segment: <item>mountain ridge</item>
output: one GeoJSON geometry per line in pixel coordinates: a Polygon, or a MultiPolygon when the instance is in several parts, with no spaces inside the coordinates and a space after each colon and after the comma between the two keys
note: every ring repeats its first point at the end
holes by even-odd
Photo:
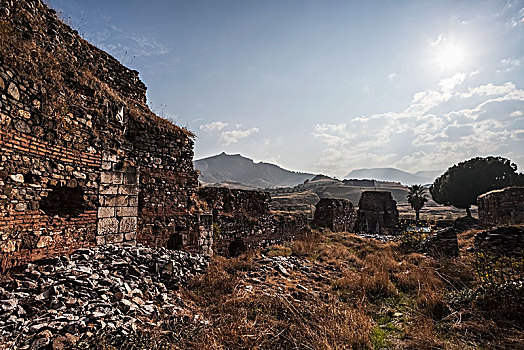
{"type": "Polygon", "coordinates": [[[382,168],[368,168],[354,169],[343,178],[348,179],[373,179],[381,181],[388,181],[399,182],[405,185],[422,184],[432,184],[436,177],[437,177],[444,172],[439,170],[431,171],[418,171],[414,173],[407,172],[396,168],[388,167],[382,168]]]}
{"type": "Polygon", "coordinates": [[[256,163],[251,159],[238,154],[227,154],[223,152],[217,155],[200,159],[193,162],[196,169],[201,172],[200,181],[209,184],[214,183],[235,182],[259,188],[282,187],[288,187],[295,186],[304,182],[305,180],[313,178],[316,174],[288,170],[274,164],[265,162],[260,162],[256,163]]]}

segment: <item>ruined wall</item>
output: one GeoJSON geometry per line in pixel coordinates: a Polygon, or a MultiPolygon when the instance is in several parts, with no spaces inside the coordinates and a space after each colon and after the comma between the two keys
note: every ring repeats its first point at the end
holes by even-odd
{"type": "Polygon", "coordinates": [[[506,226],[497,228],[489,230],[479,231],[475,237],[474,246],[477,251],[494,253],[508,256],[515,255],[522,255],[524,252],[524,228],[513,226],[506,226]]]}
{"type": "Polygon", "coordinates": [[[229,255],[234,245],[247,247],[266,246],[292,240],[310,230],[306,216],[297,214],[282,214],[271,212],[269,208],[270,198],[269,193],[261,191],[255,191],[210,187],[199,188],[198,195],[199,199],[205,202],[208,208],[212,211],[214,224],[213,239],[213,251],[223,255],[229,255]]]}
{"type": "Polygon", "coordinates": [[[480,196],[477,198],[479,219],[483,225],[494,227],[495,226],[524,224],[524,187],[511,187],[503,189],[491,191],[480,196]]]}
{"type": "Polygon", "coordinates": [[[192,166],[192,134],[153,114],[146,106],[146,86],[138,79],[138,72],[126,68],[111,56],[86,42],[73,30],[58,20],[55,13],[38,0],[0,0],[0,158],[0,258],[3,268],[40,258],[69,252],[80,247],[109,243],[143,243],[206,251],[211,244],[211,216],[201,212],[193,199],[197,186],[197,175],[192,166]],[[182,231],[181,241],[172,235],[182,231]]]}
{"type": "Polygon", "coordinates": [[[366,191],[363,192],[359,201],[359,208],[357,214],[357,221],[355,228],[360,232],[379,234],[389,234],[398,233],[399,227],[399,214],[396,206],[396,202],[392,197],[391,192],[383,191],[366,191]]]}
{"type": "Polygon", "coordinates": [[[328,228],[333,232],[352,232],[356,223],[357,215],[355,208],[349,200],[342,199],[323,198],[317,204],[313,220],[311,223],[312,227],[328,228]]]}
{"type": "Polygon", "coordinates": [[[130,153],[137,163],[140,175],[140,189],[138,199],[138,226],[137,241],[141,243],[168,247],[174,249],[180,249],[191,250],[210,254],[212,243],[212,221],[211,212],[207,213],[199,207],[196,197],[196,192],[198,185],[198,174],[193,167],[193,141],[187,132],[181,129],[172,129],[170,125],[161,123],[153,124],[139,120],[131,120],[128,137],[133,147],[130,153]]]}

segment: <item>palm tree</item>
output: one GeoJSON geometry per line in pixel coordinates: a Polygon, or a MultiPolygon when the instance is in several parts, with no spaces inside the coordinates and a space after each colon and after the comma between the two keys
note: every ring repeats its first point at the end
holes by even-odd
{"type": "Polygon", "coordinates": [[[416,221],[419,222],[419,213],[424,205],[428,200],[426,192],[426,188],[421,185],[413,185],[408,187],[409,188],[409,192],[407,196],[408,203],[410,203],[411,207],[415,210],[416,214],[416,221]]]}

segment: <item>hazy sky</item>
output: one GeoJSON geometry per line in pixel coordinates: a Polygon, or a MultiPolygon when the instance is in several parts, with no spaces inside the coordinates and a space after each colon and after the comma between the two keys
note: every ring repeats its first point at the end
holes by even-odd
{"type": "Polygon", "coordinates": [[[318,172],[342,177],[355,168],[392,166],[408,171],[445,169],[455,163],[475,156],[498,155],[509,157],[524,171],[524,1],[419,1],[241,0],[237,1],[81,0],[49,0],[67,22],[92,43],[107,51],[129,67],[137,70],[148,87],[148,100],[153,111],[194,132],[196,159],[219,153],[240,153],[253,159],[274,162],[288,169],[318,172]]]}

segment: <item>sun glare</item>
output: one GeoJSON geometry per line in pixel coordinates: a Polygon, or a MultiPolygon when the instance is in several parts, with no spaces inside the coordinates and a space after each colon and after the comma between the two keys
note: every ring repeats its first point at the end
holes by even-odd
{"type": "Polygon", "coordinates": [[[463,48],[457,45],[449,44],[445,46],[439,47],[437,51],[436,62],[438,66],[441,70],[451,71],[459,69],[463,65],[465,61],[464,52],[463,48]]]}

